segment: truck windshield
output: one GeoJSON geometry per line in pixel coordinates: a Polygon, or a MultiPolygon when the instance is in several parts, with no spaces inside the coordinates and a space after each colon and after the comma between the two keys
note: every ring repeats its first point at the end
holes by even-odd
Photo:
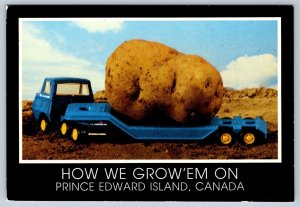
{"type": "Polygon", "coordinates": [[[77,95],[88,96],[89,94],[89,89],[88,84],[76,83],[59,83],[58,85],[57,83],[56,95],[77,95]]]}

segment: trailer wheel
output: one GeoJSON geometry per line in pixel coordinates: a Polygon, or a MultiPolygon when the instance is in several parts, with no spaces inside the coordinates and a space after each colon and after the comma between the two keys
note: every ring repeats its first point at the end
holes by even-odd
{"type": "Polygon", "coordinates": [[[60,131],[62,136],[66,136],[69,130],[69,127],[67,123],[65,122],[64,121],[61,125],[60,131]]]}
{"type": "Polygon", "coordinates": [[[73,128],[72,130],[71,137],[73,141],[77,143],[78,142],[79,142],[80,135],[80,131],[76,128],[73,128]]]}
{"type": "Polygon", "coordinates": [[[251,145],[255,143],[257,138],[256,134],[254,132],[250,131],[245,131],[242,135],[243,140],[246,145],[251,145]]]}
{"type": "Polygon", "coordinates": [[[232,144],[234,140],[234,136],[232,132],[227,130],[223,130],[220,132],[218,137],[221,144],[226,145],[232,144]]]}

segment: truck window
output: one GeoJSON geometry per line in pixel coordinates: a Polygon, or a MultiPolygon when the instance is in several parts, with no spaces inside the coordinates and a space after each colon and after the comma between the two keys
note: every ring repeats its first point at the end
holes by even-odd
{"type": "Polygon", "coordinates": [[[88,96],[89,94],[89,89],[88,84],[72,83],[59,83],[58,85],[57,83],[56,95],[77,95],[88,96]]]}
{"type": "Polygon", "coordinates": [[[50,81],[46,81],[46,82],[43,92],[45,94],[50,95],[50,91],[51,87],[50,81]]]}

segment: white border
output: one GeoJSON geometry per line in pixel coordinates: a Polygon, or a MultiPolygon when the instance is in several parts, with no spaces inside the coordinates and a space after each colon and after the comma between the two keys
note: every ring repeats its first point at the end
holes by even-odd
{"type": "Polygon", "coordinates": [[[281,17],[264,17],[262,18],[258,17],[250,18],[246,18],[19,18],[19,163],[29,163],[33,164],[46,163],[102,163],[282,163],[282,150],[281,109],[281,17]],[[165,159],[157,160],[90,160],[23,160],[22,157],[23,152],[22,145],[22,101],[22,70],[23,72],[22,63],[22,25],[23,21],[68,21],[81,20],[85,21],[94,20],[92,21],[101,20],[111,20],[140,21],[159,21],[163,19],[165,21],[272,21],[277,20],[277,49],[278,59],[277,63],[278,73],[278,85],[277,83],[278,96],[278,159],[262,159],[256,160],[234,159],[220,160],[216,159],[206,160],[184,160],[180,159],[164,160],[165,159]]]}

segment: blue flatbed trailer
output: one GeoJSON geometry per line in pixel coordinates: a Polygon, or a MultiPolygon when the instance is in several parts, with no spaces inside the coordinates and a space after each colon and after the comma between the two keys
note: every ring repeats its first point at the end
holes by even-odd
{"type": "Polygon", "coordinates": [[[214,117],[207,125],[193,126],[161,126],[155,125],[151,126],[135,125],[128,125],[111,113],[111,106],[107,103],[76,103],[72,104],[69,104],[65,113],[61,118],[61,122],[67,127],[71,134],[71,138],[76,141],[83,135],[105,135],[107,125],[112,125],[127,135],[136,140],[161,140],[159,141],[168,140],[191,140],[196,141],[205,139],[211,136],[216,135],[223,144],[229,144],[231,143],[240,137],[246,144],[252,144],[259,139],[263,140],[267,139],[267,123],[259,117],[253,118],[243,118],[239,116],[233,117],[232,119],[228,118],[222,118],[214,117]]]}

